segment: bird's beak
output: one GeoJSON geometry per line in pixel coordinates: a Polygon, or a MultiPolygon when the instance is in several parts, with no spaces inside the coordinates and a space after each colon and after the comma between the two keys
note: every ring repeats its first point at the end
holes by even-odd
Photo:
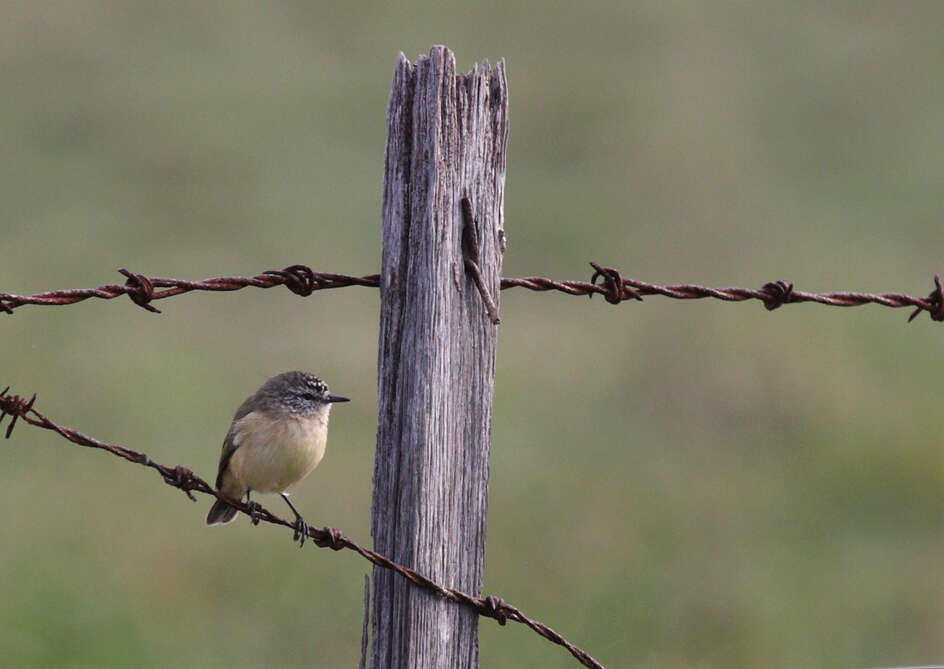
{"type": "Polygon", "coordinates": [[[330,395],[325,399],[329,403],[334,403],[347,402],[351,400],[345,397],[334,395],[330,395]]]}

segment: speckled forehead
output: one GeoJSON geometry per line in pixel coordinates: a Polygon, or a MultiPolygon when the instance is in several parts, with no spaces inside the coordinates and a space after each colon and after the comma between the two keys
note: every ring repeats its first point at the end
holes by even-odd
{"type": "Polygon", "coordinates": [[[326,394],[328,390],[327,384],[320,379],[311,375],[304,377],[303,385],[307,389],[309,389],[320,395],[326,394]]]}
{"type": "Polygon", "coordinates": [[[283,396],[287,393],[299,395],[310,393],[318,397],[326,395],[328,391],[327,384],[313,374],[298,371],[285,373],[270,378],[260,391],[275,398],[283,396]]]}

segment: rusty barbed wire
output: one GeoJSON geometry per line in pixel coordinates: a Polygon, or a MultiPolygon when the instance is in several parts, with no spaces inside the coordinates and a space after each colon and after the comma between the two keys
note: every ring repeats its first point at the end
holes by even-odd
{"type": "MultiPolygon", "coordinates": [[[[35,394],[28,400],[16,394],[8,395],[9,385],[0,394],[0,424],[6,416],[12,416],[4,437],[9,438],[18,419],[37,427],[53,431],[72,443],[106,451],[130,462],[154,469],[160,474],[164,482],[183,491],[191,501],[197,501],[192,493],[197,492],[213,496],[226,502],[248,516],[295,530],[295,524],[276,515],[264,507],[251,508],[241,501],[225,496],[188,468],[179,465],[171,467],[157,463],[145,454],[122,446],[106,443],[75,430],[58,425],[34,408],[35,394]]],[[[359,545],[335,528],[329,527],[321,528],[309,527],[307,535],[316,546],[336,551],[347,549],[354,551],[375,565],[394,571],[416,585],[429,590],[450,601],[468,606],[482,616],[493,618],[503,627],[508,620],[522,623],[544,638],[565,648],[582,664],[593,669],[606,669],[587,652],[569,642],[561,635],[540,621],[529,618],[516,607],[495,596],[478,597],[439,584],[416,571],[392,561],[387,557],[359,545]]]]}
{"type": "MultiPolygon", "coordinates": [[[[501,289],[522,288],[538,292],[555,291],[571,295],[601,295],[608,303],[617,304],[627,299],[642,301],[644,297],[655,295],[682,300],[711,298],[729,302],[759,300],[771,311],[787,304],[810,302],[831,306],[848,307],[875,304],[893,308],[914,307],[909,323],[925,310],[934,321],[944,321],[944,289],[939,275],[934,276],[935,288],[924,298],[898,293],[833,292],[813,293],[795,290],[793,284],[782,281],[767,282],[759,289],[736,287],[710,287],[693,284],[660,285],[623,277],[618,270],[591,262],[594,271],[589,282],[574,280],[561,281],[539,276],[501,279],[501,289]]],[[[251,277],[227,276],[195,281],[147,276],[120,269],[126,280],[124,285],[110,284],[91,289],[55,290],[28,296],[0,292],[0,310],[12,315],[13,309],[26,305],[60,305],[73,304],[90,298],[111,299],[127,294],[135,304],[153,312],[159,312],[150,302],[194,291],[236,291],[248,286],[267,288],[283,285],[300,296],[308,296],[317,290],[355,286],[379,287],[381,281],[378,274],[359,276],[317,272],[304,265],[293,265],[281,270],[271,270],[251,277]]],[[[489,311],[491,318],[498,319],[493,304],[489,311]]]]}
{"type": "Polygon", "coordinates": [[[50,291],[28,296],[0,293],[0,310],[10,314],[13,309],[27,304],[51,306],[72,304],[92,298],[113,299],[126,294],[137,305],[152,312],[161,313],[149,302],[193,291],[210,291],[221,292],[238,290],[250,286],[265,289],[283,285],[297,295],[308,296],[317,290],[357,285],[379,287],[379,274],[360,277],[328,273],[315,272],[305,265],[293,265],[281,270],[270,270],[251,277],[237,276],[225,276],[196,281],[158,277],[150,277],[123,269],[117,270],[127,278],[124,284],[106,284],[93,289],[71,289],[50,291]]]}
{"type": "Polygon", "coordinates": [[[875,304],[894,308],[915,307],[907,322],[914,320],[921,311],[927,311],[934,321],[944,321],[944,289],[939,275],[934,276],[935,287],[925,299],[898,293],[878,293],[846,292],[812,293],[794,290],[794,286],[783,281],[768,282],[759,289],[732,287],[714,288],[692,284],[660,285],[622,277],[618,270],[591,262],[594,272],[589,283],[578,281],[555,281],[542,277],[502,278],[501,288],[522,287],[537,291],[555,290],[573,295],[602,295],[609,303],[616,304],[628,299],[642,301],[644,296],[657,295],[682,300],[712,298],[724,301],[737,302],[754,299],[763,302],[768,311],[774,310],[786,304],[812,302],[832,306],[847,307],[875,304]]]}

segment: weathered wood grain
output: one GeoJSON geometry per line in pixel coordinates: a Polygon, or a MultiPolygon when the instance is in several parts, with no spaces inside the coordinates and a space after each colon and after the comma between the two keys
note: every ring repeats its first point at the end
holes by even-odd
{"type": "MultiPolygon", "coordinates": [[[[489,439],[497,332],[472,281],[464,271],[460,198],[470,197],[477,220],[480,270],[489,293],[498,301],[503,239],[503,200],[507,130],[507,90],[503,63],[476,66],[470,73],[456,75],[454,54],[439,45],[412,64],[400,54],[388,102],[382,228],[381,307],[378,374],[379,414],[371,526],[376,550],[447,585],[475,594],[481,591],[485,548],[489,439]]],[[[386,570],[374,568],[371,667],[461,668],[478,666],[477,616],[464,608],[443,601],[386,570]]]]}

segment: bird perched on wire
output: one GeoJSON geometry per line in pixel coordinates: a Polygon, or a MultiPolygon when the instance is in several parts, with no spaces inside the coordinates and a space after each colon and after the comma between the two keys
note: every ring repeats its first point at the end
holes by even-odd
{"type": "MultiPolygon", "coordinates": [[[[254,513],[261,507],[250,499],[250,492],[279,493],[296,516],[294,540],[303,545],[308,532],[308,525],[289,500],[285,490],[305,477],[321,462],[325,452],[329,416],[332,403],[347,402],[348,398],[330,394],[328,387],[321,379],[307,372],[289,371],[270,378],[238,408],[223,442],[215,488],[229,497],[240,500],[245,495],[253,524],[259,523],[254,513]]],[[[237,509],[218,499],[207,514],[206,525],[227,524],[235,518],[237,509]]]]}

